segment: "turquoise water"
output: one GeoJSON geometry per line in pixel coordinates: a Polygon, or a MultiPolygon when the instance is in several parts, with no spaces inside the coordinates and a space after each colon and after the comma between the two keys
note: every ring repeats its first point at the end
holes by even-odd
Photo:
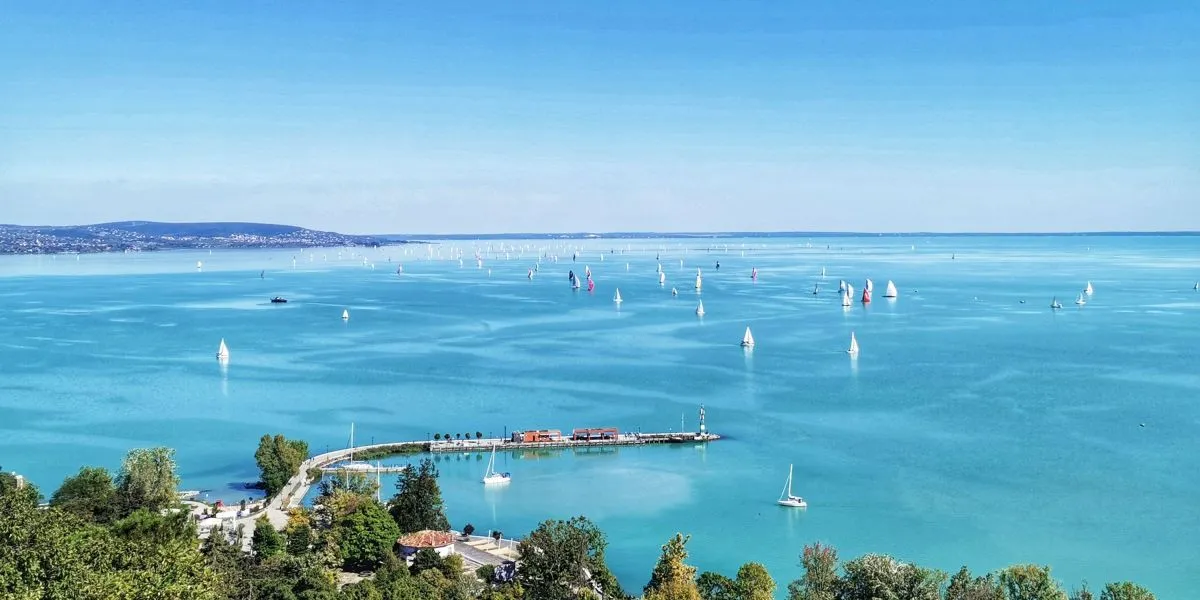
{"type": "Polygon", "coordinates": [[[485,490],[478,482],[487,458],[445,455],[438,460],[451,521],[519,536],[546,518],[586,514],[608,532],[611,564],[628,589],[641,589],[663,542],[676,531],[690,532],[693,564],[731,574],[742,561],[763,561],[781,584],[799,575],[796,558],[805,543],[824,540],[849,558],[872,550],[952,571],[964,563],[983,571],[1018,562],[1049,563],[1067,584],[1137,579],[1165,598],[1188,596],[1200,576],[1200,553],[1193,538],[1200,529],[1200,373],[1195,362],[1200,339],[1199,238],[1052,237],[1048,238],[886,238],[721,240],[708,252],[709,240],[574,241],[584,250],[574,265],[566,242],[532,242],[506,259],[495,241],[482,269],[475,267],[473,242],[366,250],[372,269],[352,250],[212,252],[0,258],[0,466],[31,476],[47,493],[83,463],[115,467],[129,447],[160,444],[176,447],[184,486],[233,500],[247,495],[240,483],[256,478],[253,450],[264,431],[307,439],[315,451],[344,446],[352,420],[360,442],[427,438],[433,431],[501,433],[515,429],[605,426],[656,431],[695,429],[697,406],[706,405],[709,429],[728,438],[707,446],[505,455],[498,460],[515,480],[503,490],[485,490]],[[843,311],[835,293],[840,277],[860,289],[866,276],[876,282],[876,302],[843,311]],[[803,513],[774,506],[790,463],[810,508],[803,513]],[[587,266],[596,274],[596,294],[570,290],[565,273],[587,266]],[[530,281],[525,276],[540,246],[560,254],[530,281]],[[695,268],[704,268],[705,318],[696,318],[695,268]],[[222,337],[233,355],[226,371],[212,358],[222,337]],[[736,345],[748,324],[759,343],[750,355],[736,345]],[[1072,302],[1088,279],[1097,291],[1085,307],[1072,302]],[[857,362],[843,353],[853,330],[863,349],[857,362]],[[895,303],[879,297],[888,278],[901,289],[895,303]],[[667,288],[657,286],[655,254],[661,252],[667,288]],[[828,269],[820,295],[810,294],[822,267],[828,269]],[[1056,314],[1047,307],[1055,294],[1066,305],[1056,314]],[[283,307],[266,302],[274,294],[292,299],[283,307]],[[625,301],[618,309],[610,299],[618,285],[625,301]]]}

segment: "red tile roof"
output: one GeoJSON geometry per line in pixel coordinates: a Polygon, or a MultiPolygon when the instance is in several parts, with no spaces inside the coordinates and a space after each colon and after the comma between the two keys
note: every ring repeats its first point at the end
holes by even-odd
{"type": "Polygon", "coordinates": [[[412,548],[438,548],[450,545],[454,542],[455,538],[453,533],[428,530],[425,530],[405,535],[399,538],[398,543],[402,546],[412,548]]]}

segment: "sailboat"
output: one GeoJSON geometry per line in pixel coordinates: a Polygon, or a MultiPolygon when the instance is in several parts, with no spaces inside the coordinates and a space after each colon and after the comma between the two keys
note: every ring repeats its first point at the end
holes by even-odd
{"type": "Polygon", "coordinates": [[[571,285],[572,289],[578,290],[581,287],[579,278],[578,277],[574,277],[571,281],[571,285]]]}
{"type": "Polygon", "coordinates": [[[897,289],[893,282],[889,280],[886,286],[884,296],[886,298],[896,298],[898,294],[897,289]]]}
{"type": "Polygon", "coordinates": [[[841,305],[844,307],[851,307],[851,299],[849,293],[842,291],[842,298],[841,305]]]}
{"type": "Polygon", "coordinates": [[[619,304],[623,302],[620,292],[618,287],[615,292],[615,294],[613,300],[614,303],[619,304]]]}
{"type": "Polygon", "coordinates": [[[755,281],[756,281],[758,276],[758,272],[756,268],[752,268],[751,279],[755,281]]]}
{"type": "Polygon", "coordinates": [[[743,338],[741,342],[741,346],[745,348],[753,348],[755,344],[755,341],[752,335],[750,327],[747,327],[744,334],[743,338]]]}
{"type": "Polygon", "coordinates": [[[839,292],[846,292],[847,285],[845,281],[846,280],[840,280],[839,283],[839,292]]]}
{"type": "Polygon", "coordinates": [[[852,285],[850,284],[846,284],[846,292],[847,296],[853,298],[854,294],[854,289],[852,285]]]}
{"type": "Polygon", "coordinates": [[[373,468],[369,462],[358,461],[354,461],[354,424],[352,421],[350,430],[349,447],[350,452],[348,461],[338,466],[339,469],[358,471],[367,471],[373,468]]]}
{"type": "Polygon", "coordinates": [[[856,358],[859,353],[859,346],[856,339],[855,334],[852,332],[850,345],[846,352],[852,357],[856,358]]]}
{"type": "Polygon", "coordinates": [[[677,289],[673,287],[671,291],[672,296],[677,296],[678,294],[678,293],[677,289]]]}
{"type": "Polygon", "coordinates": [[[1083,293],[1080,293],[1077,297],[1075,304],[1081,306],[1087,303],[1083,293]]]}
{"type": "Polygon", "coordinates": [[[871,301],[871,289],[866,287],[863,291],[861,298],[861,302],[864,304],[869,304],[871,301]]]}
{"type": "Polygon", "coordinates": [[[1061,309],[1062,307],[1061,303],[1058,301],[1056,297],[1054,297],[1050,306],[1053,309],[1061,309]]]}
{"type": "Polygon", "coordinates": [[[696,316],[701,316],[701,317],[705,315],[705,311],[702,300],[700,301],[695,311],[696,316]]]}
{"type": "Polygon", "coordinates": [[[1089,296],[1093,295],[1094,291],[1092,284],[1089,280],[1084,288],[1083,293],[1089,296]]]}
{"type": "Polygon", "coordinates": [[[486,485],[497,484],[506,484],[511,482],[511,477],[510,473],[500,473],[495,471],[496,447],[494,444],[487,469],[482,479],[482,483],[486,485]]]}
{"type": "Polygon", "coordinates": [[[807,504],[803,498],[792,494],[793,470],[793,465],[789,465],[789,474],[783,490],[780,497],[777,502],[780,506],[799,508],[806,508],[807,504]]]}
{"type": "Polygon", "coordinates": [[[216,357],[219,362],[228,362],[229,358],[229,351],[226,344],[223,338],[220,341],[218,350],[216,354],[216,357]]]}
{"type": "Polygon", "coordinates": [[[662,287],[665,283],[665,273],[661,271],[659,271],[659,283],[662,287]]]}
{"type": "Polygon", "coordinates": [[[588,283],[587,288],[588,292],[593,292],[595,288],[595,285],[594,280],[589,277],[587,280],[588,283]]]}
{"type": "Polygon", "coordinates": [[[349,318],[349,316],[348,309],[344,309],[343,313],[342,314],[342,320],[346,322],[349,318]]]}
{"type": "Polygon", "coordinates": [[[872,280],[868,278],[865,282],[864,287],[867,292],[873,292],[873,284],[872,280]]]}
{"type": "Polygon", "coordinates": [[[698,272],[695,281],[695,288],[697,291],[701,290],[702,286],[702,278],[698,269],[698,272]]]}
{"type": "Polygon", "coordinates": [[[815,284],[812,293],[814,295],[818,295],[819,293],[819,284],[815,284]]]}

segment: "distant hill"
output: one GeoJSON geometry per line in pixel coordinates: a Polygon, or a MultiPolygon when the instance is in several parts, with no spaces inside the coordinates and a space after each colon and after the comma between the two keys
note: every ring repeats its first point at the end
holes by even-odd
{"type": "Polygon", "coordinates": [[[379,238],[313,230],[287,225],[231,222],[201,223],[172,223],[141,221],[127,221],[77,226],[40,226],[0,225],[0,254],[29,254],[80,253],[119,251],[150,251],[172,249],[263,248],[295,248],[329,246],[374,246],[385,242],[379,238]]]}

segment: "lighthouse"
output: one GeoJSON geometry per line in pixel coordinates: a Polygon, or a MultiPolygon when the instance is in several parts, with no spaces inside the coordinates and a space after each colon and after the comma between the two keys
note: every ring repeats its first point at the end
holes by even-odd
{"type": "Polygon", "coordinates": [[[699,409],[699,433],[702,438],[706,435],[705,414],[705,410],[702,404],[699,409]]]}

